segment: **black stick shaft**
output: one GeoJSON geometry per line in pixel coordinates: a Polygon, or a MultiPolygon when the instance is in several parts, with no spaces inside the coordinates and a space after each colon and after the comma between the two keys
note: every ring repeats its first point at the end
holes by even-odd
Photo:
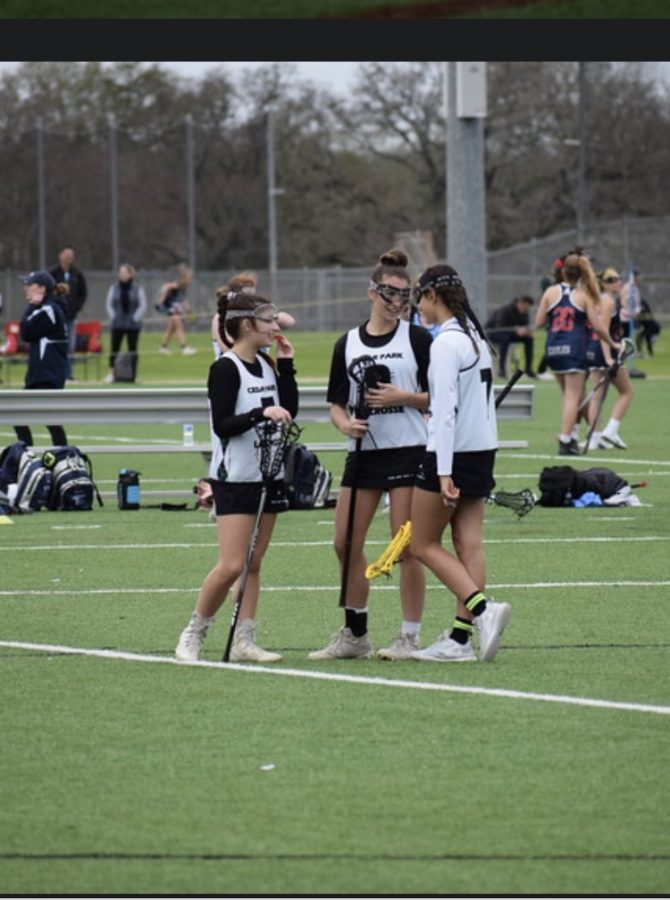
{"type": "Polygon", "coordinates": [[[522,369],[517,369],[503,388],[496,398],[495,403],[495,408],[498,408],[524,373],[522,369]]]}
{"type": "Polygon", "coordinates": [[[353,461],[352,482],[345,540],[344,554],[342,564],[341,581],[339,601],[339,607],[344,607],[346,602],[347,585],[349,573],[354,523],[357,489],[357,477],[359,456],[361,451],[362,439],[357,437],[355,447],[353,461]]]}
{"type": "Polygon", "coordinates": [[[244,568],[239,581],[238,589],[233,609],[230,629],[226,645],[222,659],[223,663],[229,661],[235,631],[249,574],[251,562],[256,544],[261,520],[263,514],[267,493],[267,486],[264,482],[261,491],[260,500],[249,543],[244,568]]]}

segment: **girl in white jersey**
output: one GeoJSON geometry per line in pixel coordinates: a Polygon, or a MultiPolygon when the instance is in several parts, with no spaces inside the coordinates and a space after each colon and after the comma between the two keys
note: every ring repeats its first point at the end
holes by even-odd
{"type": "Polygon", "coordinates": [[[411,510],[413,554],[427,566],[456,597],[457,605],[455,623],[433,645],[412,654],[413,659],[446,662],[472,661],[476,659],[470,640],[475,626],[479,631],[480,660],[491,661],[498,651],[501,635],[512,612],[509,604],[492,602],[484,594],[486,575],[482,539],[485,500],[494,486],[493,471],[497,441],[497,434],[491,356],[483,330],[471,308],[461,280],[452,266],[438,265],[427,269],[421,276],[416,290],[420,312],[427,323],[440,325],[440,332],[431,345],[429,375],[430,411],[426,452],[417,477],[411,510]],[[442,535],[450,525],[455,556],[442,546],[442,535]]]}
{"type": "MultiPolygon", "coordinates": [[[[224,294],[218,301],[220,332],[224,343],[232,338],[232,347],[211,365],[208,387],[213,427],[223,446],[222,461],[217,480],[211,481],[215,503],[219,543],[219,559],[202,584],[191,620],[181,635],[176,651],[176,658],[187,661],[197,660],[207,632],[228,592],[243,570],[260,497],[262,479],[255,447],[257,438],[255,427],[266,419],[280,424],[291,422],[298,410],[298,394],[293,364],[294,348],[279,332],[277,310],[267,299],[258,295],[224,294]],[[274,341],[277,347],[277,367],[261,349],[274,341]]],[[[233,661],[275,662],[281,659],[280,654],[268,652],[256,644],[255,616],[260,587],[260,566],[271,537],[277,513],[288,508],[281,473],[269,487],[230,656],[233,661]]]]}
{"type": "MultiPolygon", "coordinates": [[[[355,512],[344,606],[344,625],[327,646],[309,655],[311,659],[368,658],[373,652],[367,630],[367,607],[369,583],[366,577],[365,538],[383,492],[390,492],[390,530],[393,534],[408,520],[415,474],[427,440],[424,414],[428,400],[426,375],[431,338],[428,332],[399,318],[402,309],[410,300],[410,280],[406,269],[407,257],[400,250],[391,250],[382,256],[372,276],[367,295],[370,306],[370,317],[364,324],[347,332],[336,343],[333,353],[327,399],[331,404],[331,420],[349,439],[349,449],[337,502],[335,548],[342,569],[345,556],[348,519],[354,479],[356,488],[355,512]],[[366,389],[365,399],[369,414],[366,418],[356,408],[358,386],[350,370],[354,362],[365,356],[373,358],[381,373],[376,386],[366,389]],[[361,439],[360,452],[355,450],[357,439],[361,439]]],[[[406,551],[400,569],[400,588],[403,622],[395,643],[379,651],[380,657],[388,659],[408,658],[411,651],[419,647],[419,632],[425,592],[425,579],[422,566],[406,551]]]]}
{"type": "MultiPolygon", "coordinates": [[[[236,293],[257,294],[258,277],[253,271],[243,271],[232,276],[228,283],[216,291],[217,300],[222,296],[229,293],[236,293]]],[[[219,316],[218,310],[213,316],[211,322],[211,335],[214,358],[218,360],[229,348],[220,335],[219,316]]],[[[212,455],[209,468],[209,478],[217,478],[221,461],[221,443],[218,439],[210,422],[210,427],[212,446],[212,455]]],[[[294,317],[284,311],[278,311],[278,324],[281,329],[289,328],[296,324],[294,317]]]]}

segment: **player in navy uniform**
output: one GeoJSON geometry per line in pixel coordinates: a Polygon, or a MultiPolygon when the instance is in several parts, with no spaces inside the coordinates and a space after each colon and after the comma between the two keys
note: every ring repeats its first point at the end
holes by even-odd
{"type": "MultiPolygon", "coordinates": [[[[222,293],[218,301],[220,333],[225,343],[232,338],[232,348],[211,365],[208,383],[213,428],[224,446],[218,480],[212,480],[219,541],[219,559],[202,584],[192,618],[180,638],[176,651],[178,660],[196,661],[207,632],[228,592],[243,570],[259,501],[262,479],[255,447],[257,437],[255,426],[267,419],[277,423],[290,423],[298,411],[298,394],[293,363],[294,350],[290,342],[279,332],[277,309],[265,298],[258,295],[222,293]],[[262,349],[272,342],[277,346],[277,364],[262,349]]],[[[277,514],[288,507],[281,474],[270,484],[230,655],[232,661],[277,662],[282,657],[257,646],[255,617],[260,587],[260,566],[271,537],[277,514]]]]}
{"type": "MultiPolygon", "coordinates": [[[[309,654],[311,659],[368,658],[373,651],[367,629],[368,580],[365,575],[366,563],[363,543],[383,492],[389,491],[391,532],[395,533],[409,518],[411,498],[416,471],[424,450],[426,439],[425,411],[428,403],[427,370],[431,337],[426,329],[408,323],[399,316],[412,297],[405,253],[393,249],[382,256],[372,275],[367,295],[370,306],[370,317],[364,324],[351,330],[338,339],[333,352],[327,398],[331,405],[331,419],[335,426],[349,438],[349,448],[337,503],[335,523],[335,548],[342,570],[345,554],[348,516],[355,471],[356,501],[344,611],[345,623],[327,647],[309,654]],[[385,374],[364,394],[369,413],[367,419],[356,415],[357,383],[349,372],[351,365],[365,355],[373,357],[385,374]],[[358,455],[355,449],[358,438],[363,440],[358,455]]],[[[403,659],[420,646],[419,636],[425,589],[425,577],[422,565],[406,551],[400,568],[400,588],[403,622],[394,644],[378,652],[385,659],[403,659]]]]}
{"type": "Polygon", "coordinates": [[[587,318],[594,331],[616,351],[620,348],[611,338],[607,330],[602,326],[599,313],[600,293],[596,277],[588,257],[580,252],[571,252],[564,257],[561,282],[548,288],[541,298],[535,322],[537,328],[542,328],[549,321],[549,330],[547,340],[547,360],[558,381],[562,395],[561,432],[559,436],[559,455],[579,455],[580,451],[575,433],[579,406],[583,395],[587,369],[586,347],[587,341],[587,318]]]}
{"type": "MultiPolygon", "coordinates": [[[[633,398],[633,390],[629,372],[624,367],[620,367],[612,383],[619,395],[612,409],[611,417],[603,431],[593,430],[588,449],[627,449],[627,446],[619,434],[619,426],[633,398]]],[[[624,335],[625,327],[620,318],[619,305],[622,283],[619,273],[611,266],[598,275],[599,284],[602,290],[600,302],[601,323],[615,341],[620,341],[624,335]]],[[[594,331],[590,329],[587,347],[587,359],[591,382],[594,388],[600,381],[605,372],[614,362],[609,345],[602,341],[594,331]]],[[[592,424],[602,398],[596,394],[589,405],[589,417],[592,424]]]]}
{"type": "Polygon", "coordinates": [[[429,647],[412,653],[412,659],[445,662],[468,662],[476,659],[471,643],[473,629],[478,628],[480,660],[490,662],[495,656],[511,612],[510,604],[493,602],[484,595],[486,574],[482,540],[485,499],[494,486],[493,470],[497,445],[497,433],[491,355],[483,330],[471,307],[461,279],[450,265],[429,267],[421,276],[416,289],[419,308],[425,321],[440,324],[440,332],[431,345],[429,375],[430,411],[426,451],[417,476],[411,511],[412,533],[411,550],[457,598],[456,617],[451,629],[446,631],[429,647]],[[441,545],[446,526],[450,526],[455,556],[441,545]]]}

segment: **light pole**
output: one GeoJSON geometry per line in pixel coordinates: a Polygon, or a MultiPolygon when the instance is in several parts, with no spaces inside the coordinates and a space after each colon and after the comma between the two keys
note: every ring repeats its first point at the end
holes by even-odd
{"type": "Polygon", "coordinates": [[[188,251],[189,265],[193,273],[195,273],[196,261],[195,220],[196,215],[195,208],[195,184],[194,151],[193,120],[189,113],[185,118],[186,130],[186,167],[188,220],[187,224],[188,238],[188,251]]]}
{"type": "Polygon", "coordinates": [[[38,263],[40,269],[45,269],[46,265],[46,187],[43,119],[39,117],[36,122],[36,144],[37,166],[38,220],[38,263]]]}
{"type": "Polygon", "coordinates": [[[276,184],[275,155],[275,120],[276,108],[270,105],[267,109],[267,191],[268,213],[268,237],[269,269],[271,288],[271,299],[276,302],[277,288],[277,236],[276,197],[284,193],[283,189],[277,189],[276,184]]]}
{"type": "Polygon", "coordinates": [[[110,184],[109,190],[110,194],[110,224],[112,269],[114,273],[118,270],[119,262],[118,219],[118,186],[117,161],[116,123],[113,114],[109,114],[108,120],[109,132],[109,162],[110,184]]]}
{"type": "Polygon", "coordinates": [[[576,220],[577,242],[580,246],[584,240],[587,204],[586,185],[587,143],[588,88],[588,84],[585,61],[580,61],[578,67],[578,161],[575,204],[576,208],[576,220]]]}

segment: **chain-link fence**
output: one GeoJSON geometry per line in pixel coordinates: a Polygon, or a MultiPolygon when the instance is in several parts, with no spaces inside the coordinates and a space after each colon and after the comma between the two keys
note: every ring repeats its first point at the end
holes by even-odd
{"type": "MultiPolygon", "coordinates": [[[[281,269],[272,276],[268,271],[257,270],[260,292],[274,296],[282,309],[289,311],[296,318],[300,331],[343,331],[361,322],[367,309],[365,297],[372,268],[306,268],[281,269]]],[[[631,264],[643,274],[643,295],[650,303],[655,315],[663,318],[670,315],[670,256],[667,249],[670,235],[670,217],[649,219],[623,219],[590,226],[582,242],[593,255],[596,270],[613,264],[624,276],[631,264]]],[[[528,294],[537,299],[541,294],[541,279],[550,275],[553,260],[578,244],[576,231],[567,231],[488,253],[488,312],[520,294],[528,294]]],[[[198,319],[188,327],[207,331],[216,305],[214,295],[216,288],[226,283],[234,271],[198,271],[189,295],[198,319]]],[[[138,279],[145,287],[148,305],[145,326],[148,330],[163,330],[166,321],[155,309],[161,285],[175,275],[169,271],[138,270],[138,279]]],[[[108,288],[116,280],[113,272],[85,271],[90,293],[81,319],[106,319],[105,300],[108,288]]],[[[1,277],[0,290],[4,296],[3,322],[21,317],[26,306],[17,271],[5,270],[1,277]]]]}

